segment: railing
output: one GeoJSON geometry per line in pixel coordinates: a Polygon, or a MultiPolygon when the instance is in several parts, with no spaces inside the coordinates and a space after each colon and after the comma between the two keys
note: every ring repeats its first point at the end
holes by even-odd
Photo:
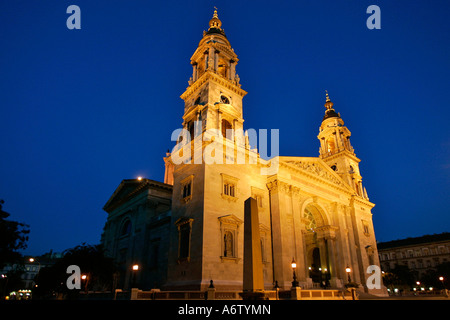
{"type": "MultiPolygon", "coordinates": [[[[131,300],[241,300],[240,291],[217,291],[214,289],[209,289],[206,291],[162,291],[158,290],[144,291],[133,288],[131,292],[131,300]]],[[[353,290],[340,290],[336,289],[324,290],[305,290],[298,288],[295,290],[272,290],[264,291],[266,299],[271,300],[353,300],[358,299],[356,292],[353,290]]]]}

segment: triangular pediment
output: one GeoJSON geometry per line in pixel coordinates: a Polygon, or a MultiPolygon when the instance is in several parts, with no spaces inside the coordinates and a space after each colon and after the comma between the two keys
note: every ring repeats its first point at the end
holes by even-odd
{"type": "Polygon", "coordinates": [[[116,189],[106,204],[105,203],[104,210],[108,212],[108,208],[115,206],[115,204],[122,202],[122,200],[128,199],[131,195],[135,193],[137,189],[139,189],[142,184],[142,182],[137,180],[123,180],[120,184],[116,189]]]}
{"type": "Polygon", "coordinates": [[[323,181],[348,190],[352,192],[352,190],[348,184],[331,168],[320,158],[306,157],[279,157],[280,164],[285,166],[301,172],[305,174],[323,181]]]}

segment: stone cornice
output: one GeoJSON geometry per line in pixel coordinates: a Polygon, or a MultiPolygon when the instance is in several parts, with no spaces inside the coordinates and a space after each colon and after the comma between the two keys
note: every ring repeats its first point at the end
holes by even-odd
{"type": "Polygon", "coordinates": [[[368,207],[371,209],[375,206],[375,204],[364,198],[355,194],[353,194],[351,200],[355,203],[368,207]]]}
{"type": "Polygon", "coordinates": [[[342,149],[344,150],[338,152],[335,154],[323,157],[321,157],[321,159],[325,159],[325,157],[327,161],[337,158],[341,157],[343,155],[347,156],[353,160],[357,163],[359,163],[361,160],[352,152],[346,149],[342,149]]]}
{"type": "Polygon", "coordinates": [[[202,75],[202,76],[191,85],[187,87],[186,91],[180,96],[184,100],[185,100],[205,83],[208,81],[212,81],[233,92],[234,92],[242,97],[246,95],[247,93],[245,90],[241,89],[239,85],[237,85],[230,81],[218,75],[211,71],[207,70],[202,75]]]}

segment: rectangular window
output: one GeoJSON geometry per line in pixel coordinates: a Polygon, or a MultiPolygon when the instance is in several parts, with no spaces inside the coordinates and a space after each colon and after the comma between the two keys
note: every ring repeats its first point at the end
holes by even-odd
{"type": "Polygon", "coordinates": [[[193,191],[193,175],[190,175],[182,180],[180,183],[181,193],[181,201],[182,203],[186,203],[189,202],[192,197],[193,191]]]}
{"type": "Polygon", "coordinates": [[[231,197],[235,197],[235,185],[230,183],[225,183],[224,186],[224,194],[231,197]]]}
{"type": "Polygon", "coordinates": [[[191,182],[189,182],[183,186],[183,198],[185,198],[191,195],[191,182]]]}
{"type": "Polygon", "coordinates": [[[179,219],[174,223],[177,227],[178,231],[178,262],[185,261],[189,261],[190,257],[190,244],[192,229],[192,225],[193,219],[184,217],[179,219]]]}
{"type": "Polygon", "coordinates": [[[237,198],[237,190],[238,192],[237,185],[238,179],[227,175],[222,173],[222,197],[231,200],[235,201],[237,198]]]}
{"type": "Polygon", "coordinates": [[[190,232],[190,228],[188,224],[183,224],[185,225],[180,226],[180,230],[179,235],[180,239],[179,240],[179,258],[185,258],[189,257],[189,252],[190,232]]]}

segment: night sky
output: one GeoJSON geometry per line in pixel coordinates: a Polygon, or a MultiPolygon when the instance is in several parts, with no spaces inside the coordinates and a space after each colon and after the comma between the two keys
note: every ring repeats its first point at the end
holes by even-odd
{"type": "Polygon", "coordinates": [[[163,182],[165,151],[174,147],[170,138],[173,130],[181,127],[184,104],[180,97],[192,72],[190,61],[216,6],[226,34],[240,60],[237,69],[243,89],[249,93],[244,99],[244,129],[280,129],[280,155],[319,157],[318,130],[324,114],[325,89],[352,133],[351,142],[359,159],[363,183],[375,207],[372,211],[377,241],[384,241],[450,231],[450,131],[449,127],[450,21],[450,0],[416,0],[220,1],[70,0],[1,0],[0,5],[0,198],[5,201],[3,209],[11,214],[10,219],[30,224],[31,233],[26,254],[39,255],[51,250],[59,252],[83,243],[98,244],[107,215],[102,208],[122,180],[141,176],[163,182]],[[381,30],[368,30],[366,8],[373,3],[381,8],[381,30]],[[69,30],[66,25],[68,5],[77,4],[81,10],[81,30],[69,30]]]}

